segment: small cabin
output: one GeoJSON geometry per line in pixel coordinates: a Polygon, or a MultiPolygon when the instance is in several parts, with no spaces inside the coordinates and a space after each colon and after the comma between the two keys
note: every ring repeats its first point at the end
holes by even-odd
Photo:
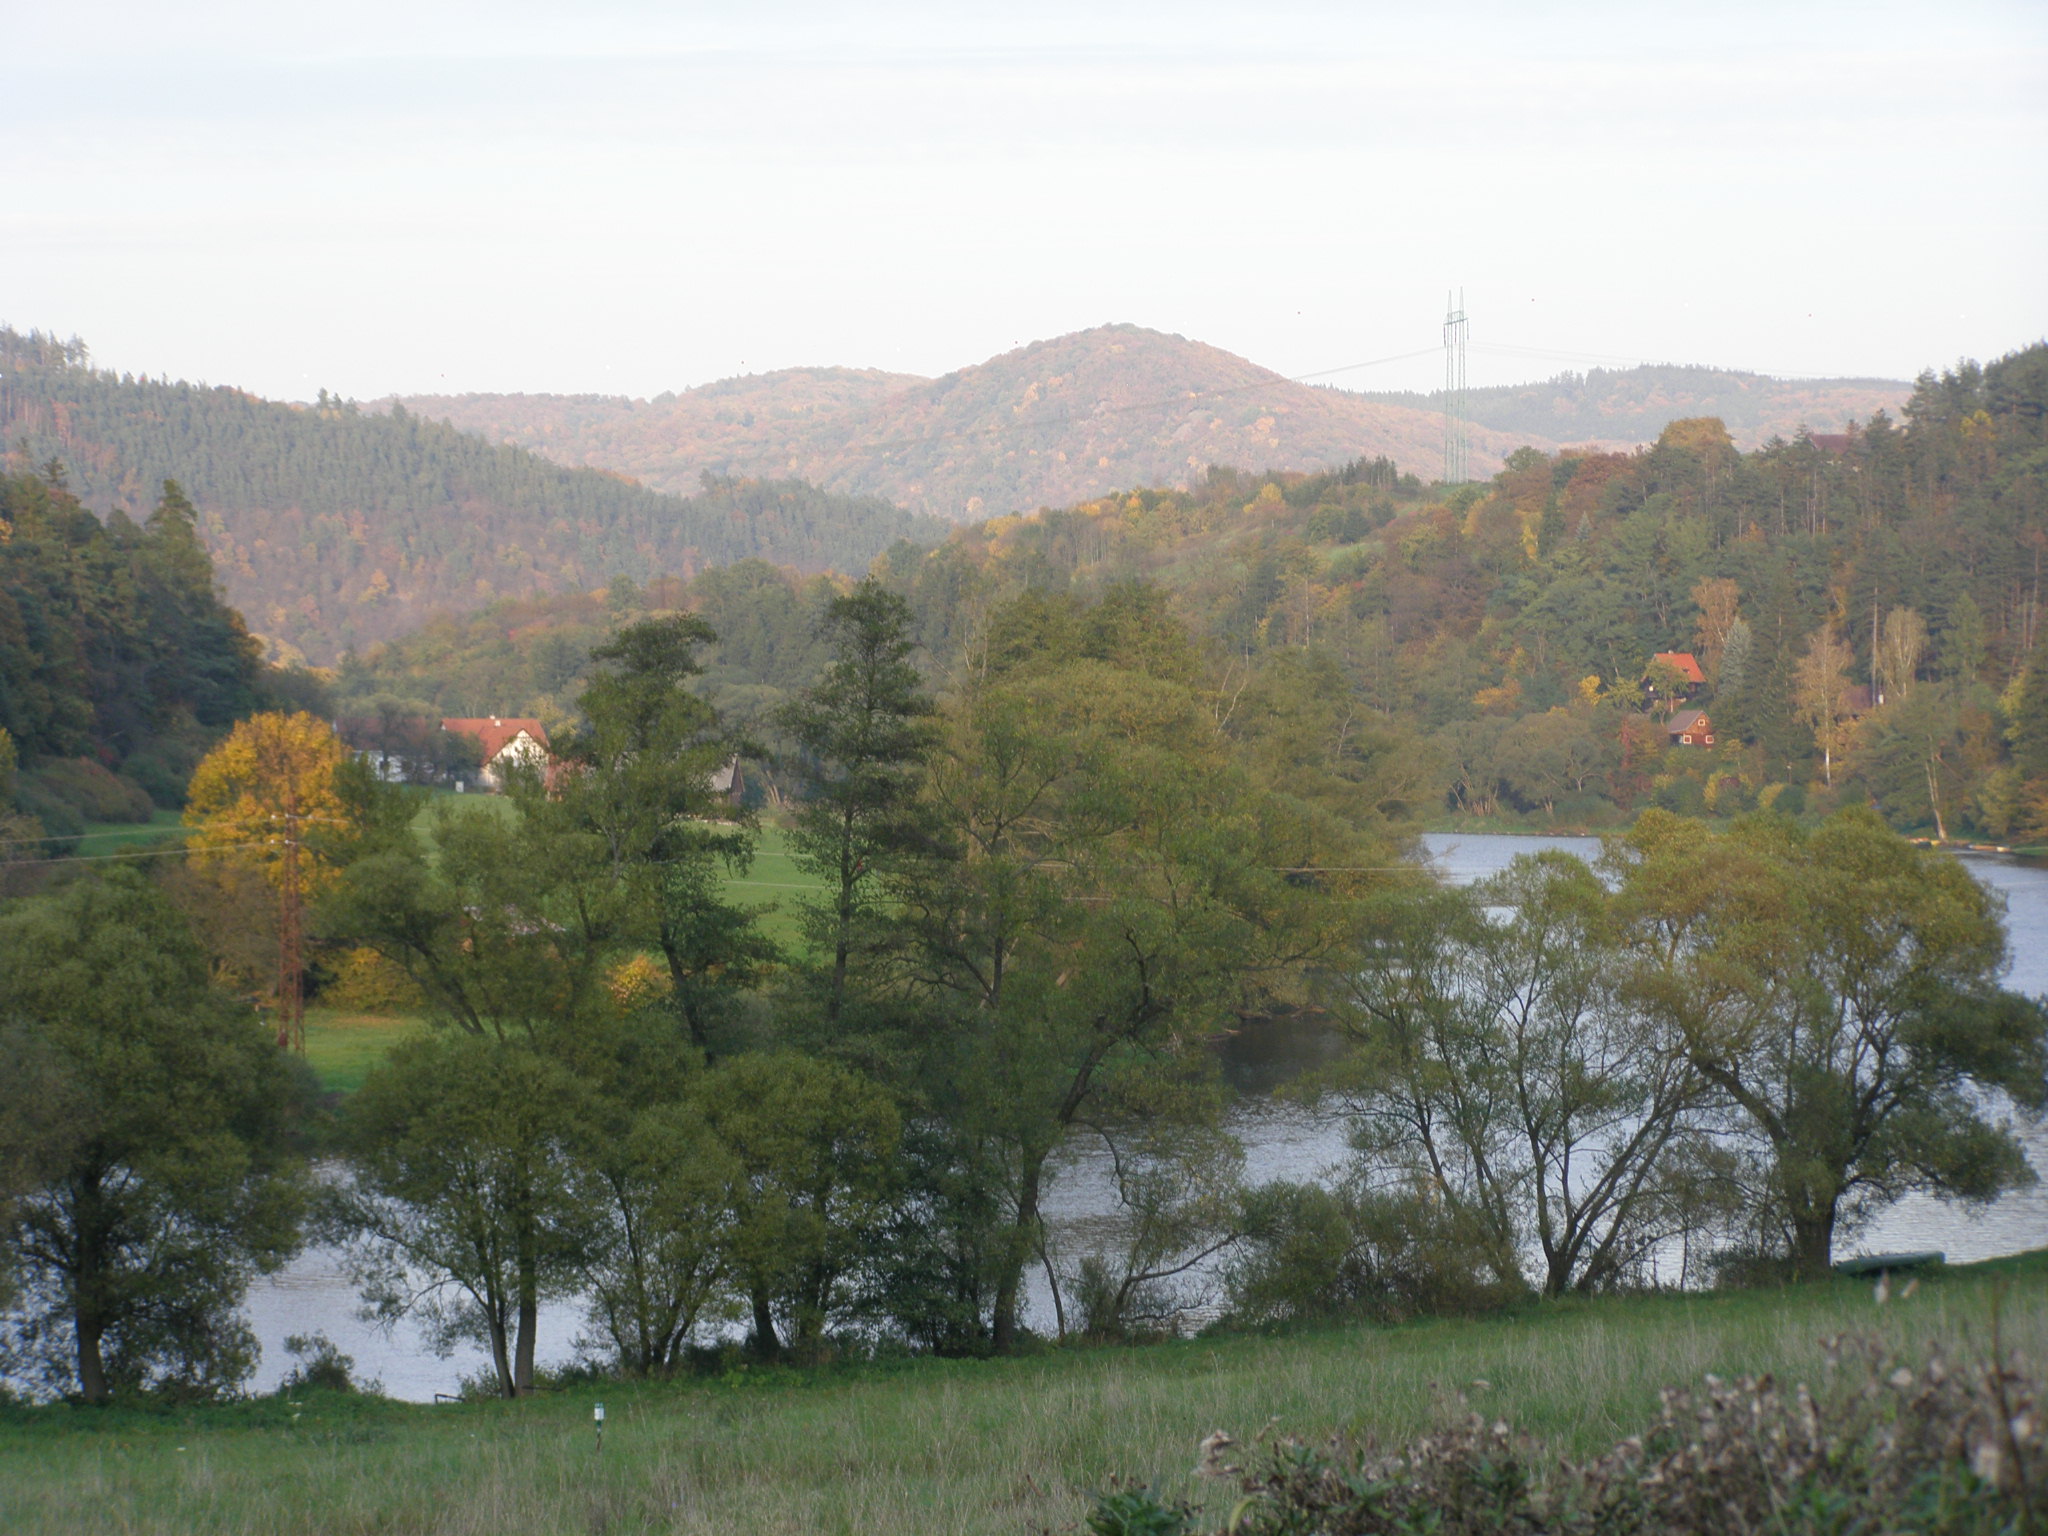
{"type": "Polygon", "coordinates": [[[1684,747],[1701,746],[1711,747],[1717,743],[1714,728],[1707,712],[1701,708],[1678,711],[1666,722],[1666,732],[1671,745],[1684,747]]]}
{"type": "Polygon", "coordinates": [[[493,790],[502,790],[507,770],[515,766],[545,767],[549,739],[539,719],[527,717],[445,717],[440,722],[443,731],[477,738],[482,748],[479,777],[484,785],[493,790]]]}
{"type": "Polygon", "coordinates": [[[1693,653],[1668,652],[1654,654],[1642,680],[1643,689],[1648,696],[1677,700],[1690,700],[1704,689],[1706,682],[1702,668],[1693,653]]]}

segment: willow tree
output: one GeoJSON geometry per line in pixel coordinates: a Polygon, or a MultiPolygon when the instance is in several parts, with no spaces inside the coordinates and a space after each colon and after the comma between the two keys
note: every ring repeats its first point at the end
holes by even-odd
{"type": "Polygon", "coordinates": [[[1720,1102],[1723,1128],[1750,1151],[1752,1205],[1762,1238],[1803,1275],[1826,1272],[1837,1233],[1911,1190],[1978,1203],[2034,1178],[2001,1104],[2035,1115],[2048,1108],[2048,1009],[1999,985],[2007,952],[2000,899],[1946,853],[1914,847],[1868,810],[1851,808],[1809,833],[1785,822],[1759,818],[1724,833],[1659,811],[1648,812],[1614,851],[1617,915],[1635,962],[1629,994],[1670,1036],[1720,1102]]]}
{"type": "Polygon", "coordinates": [[[1219,723],[1220,701],[1202,686],[1200,658],[1155,596],[1132,591],[1087,612],[1027,611],[991,639],[992,667],[945,709],[924,799],[936,840],[930,854],[893,887],[904,916],[923,1091],[963,1136],[990,1150],[1001,1171],[1006,1230],[993,1293],[990,1341],[1000,1350],[1016,1341],[1024,1266],[1043,1259],[1043,1203],[1056,1151],[1080,1129],[1171,1153],[1173,1127],[1186,1127],[1193,1147],[1215,1123],[1222,1100],[1205,1036],[1281,999],[1299,999],[1303,970],[1334,941],[1332,891],[1350,888],[1362,859],[1342,823],[1312,802],[1263,785],[1219,723]]]}

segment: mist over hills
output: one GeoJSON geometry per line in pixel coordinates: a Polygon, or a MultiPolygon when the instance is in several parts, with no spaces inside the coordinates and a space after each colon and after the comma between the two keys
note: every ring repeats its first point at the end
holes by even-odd
{"type": "Polygon", "coordinates": [[[757,557],[807,570],[861,569],[898,539],[936,539],[941,526],[877,498],[839,495],[780,480],[723,479],[689,486],[686,497],[651,490],[612,472],[564,467],[517,447],[496,446],[408,411],[368,412],[325,395],[309,408],[268,401],[236,389],[120,375],[92,368],[83,345],[0,328],[0,440],[17,470],[57,463],[86,507],[137,518],[155,503],[165,479],[178,480],[199,511],[198,524],[233,604],[282,654],[327,663],[346,651],[413,628],[430,612],[475,608],[504,595],[590,588],[621,574],[639,580],[757,557]]]}
{"type": "MultiPolygon", "coordinates": [[[[799,478],[843,493],[872,495],[956,521],[1053,506],[1137,486],[1186,487],[1214,464],[1309,471],[1381,454],[1428,480],[1440,468],[1443,425],[1435,397],[1410,393],[1365,394],[1293,381],[1216,347],[1132,325],[1108,325],[1025,346],[934,380],[868,370],[796,369],[723,381],[643,401],[619,397],[531,395],[408,396],[405,406],[498,442],[518,444],[564,464],[614,469],[671,492],[687,490],[702,472],[799,478]]],[[[1490,475],[1516,446],[1649,443],[1671,419],[1727,411],[1737,441],[1748,447],[1806,425],[1825,432],[1902,402],[1911,386],[1875,380],[1780,380],[1713,369],[1665,367],[1564,376],[1546,383],[1472,392],[1471,470],[1490,475]]]]}
{"type": "MultiPolygon", "coordinates": [[[[1671,420],[1708,416],[1721,418],[1738,447],[1750,451],[1774,437],[1793,440],[1802,427],[1818,433],[1840,433],[1852,421],[1867,423],[1879,409],[1896,416],[1913,389],[1909,382],[1869,378],[1787,379],[1700,366],[1645,365],[1619,370],[1593,368],[1582,374],[1567,372],[1542,382],[1468,390],[1466,415],[1473,422],[1528,442],[1623,448],[1653,441],[1671,420]]],[[[1410,392],[1372,392],[1364,398],[1416,410],[1440,410],[1441,395],[1410,392]]]]}

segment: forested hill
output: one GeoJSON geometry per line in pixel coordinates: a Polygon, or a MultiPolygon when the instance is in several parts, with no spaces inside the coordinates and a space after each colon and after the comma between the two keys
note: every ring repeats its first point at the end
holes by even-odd
{"type": "MultiPolygon", "coordinates": [[[[406,406],[497,441],[517,443],[563,463],[607,467],[670,490],[688,486],[703,472],[796,477],[852,494],[870,494],[957,521],[1059,505],[1127,486],[1190,486],[1214,463],[1308,471],[1380,455],[1427,479],[1441,467],[1442,422],[1433,411],[1381,404],[1347,392],[1297,383],[1215,347],[1131,325],[1110,325],[1028,345],[936,380],[835,369],[798,370],[718,383],[647,401],[577,395],[407,397],[406,406]]],[[[1473,462],[1490,471],[1522,440],[1482,429],[1473,434],[1473,462]]]]}
{"type": "MultiPolygon", "coordinates": [[[[1142,490],[960,528],[935,550],[892,550],[878,568],[914,607],[937,676],[985,639],[986,614],[1018,593],[1054,605],[1134,578],[1158,582],[1190,628],[1209,638],[1224,687],[1274,669],[1331,704],[1341,729],[1373,744],[1373,793],[1420,809],[1521,826],[1607,826],[1651,802],[1681,811],[1799,810],[1873,801],[1901,828],[2006,841],[2048,843],[2048,436],[2048,345],[1920,379],[1897,420],[1883,414],[1843,439],[1780,441],[1743,454],[1714,419],[1681,420],[1634,453],[1519,450],[1489,483],[1425,488],[1380,460],[1316,475],[1214,471],[1189,490],[1142,490]],[[1681,689],[1651,665],[1660,651],[1694,654],[1704,679],[1681,689]],[[1680,709],[1703,709],[1712,723],[1689,742],[1667,728],[1680,709]]],[[[610,621],[603,601],[558,599],[469,626],[440,625],[365,656],[343,691],[544,713],[566,698],[589,645],[610,621]]],[[[748,564],[708,575],[658,605],[698,607],[724,637],[711,672],[721,706],[749,724],[766,720],[807,664],[819,594],[795,576],[748,564]]]]}
{"type": "MultiPolygon", "coordinates": [[[[1111,325],[1032,344],[935,380],[851,369],[799,369],[729,380],[647,400],[597,396],[491,395],[408,397],[405,406],[496,441],[519,444],[564,464],[613,469],[661,489],[688,491],[702,472],[796,477],[963,521],[1073,502],[1134,486],[1190,488],[1211,463],[1306,472],[1382,455],[1427,481],[1440,470],[1443,432],[1438,399],[1420,394],[1364,394],[1290,381],[1218,348],[1134,326],[1111,325]]],[[[1703,368],[1659,367],[1561,376],[1546,383],[1472,391],[1472,467],[1491,474],[1515,447],[1651,443],[1672,419],[1719,415],[1744,449],[1808,428],[1828,434],[1902,404],[1911,386],[1885,380],[1784,380],[1703,368]]]]}
{"type": "MultiPolygon", "coordinates": [[[[1617,370],[1594,368],[1582,374],[1567,372],[1537,383],[1468,390],[1467,407],[1471,421],[1526,442],[1620,448],[1653,442],[1672,420],[1702,417],[1721,419],[1738,448],[1754,450],[1776,437],[1791,440],[1804,430],[1839,435],[1853,422],[1867,422],[1880,410],[1896,414],[1913,391],[1904,381],[1859,378],[1789,379],[1695,366],[1649,365],[1617,370]]],[[[1367,397],[1383,403],[1420,410],[1440,410],[1439,395],[1385,391],[1367,397]]]]}
{"type": "Polygon", "coordinates": [[[90,367],[83,346],[0,328],[0,435],[18,470],[59,460],[80,500],[97,511],[146,512],[164,479],[179,480],[199,510],[201,532],[221,571],[228,597],[258,632],[317,663],[413,626],[429,611],[480,605],[504,594],[599,585],[616,572],[639,578],[758,556],[809,569],[859,569],[897,539],[936,537],[936,527],[879,499],[832,494],[783,480],[709,481],[685,497],[655,492],[612,473],[563,468],[517,447],[496,446],[398,407],[385,415],[325,397],[309,408],[267,401],[236,389],[118,375],[90,367]]]}

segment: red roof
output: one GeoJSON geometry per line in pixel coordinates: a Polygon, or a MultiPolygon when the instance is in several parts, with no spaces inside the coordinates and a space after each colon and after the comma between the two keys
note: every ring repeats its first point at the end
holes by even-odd
{"type": "Polygon", "coordinates": [[[1660,662],[1668,664],[1675,668],[1691,682],[1702,683],[1706,682],[1702,669],[1692,653],[1656,653],[1651,660],[1653,665],[1660,662]]]}
{"type": "Polygon", "coordinates": [[[483,763],[491,763],[523,731],[544,749],[549,741],[545,729],[537,718],[494,717],[445,717],[440,722],[441,728],[448,732],[473,736],[479,739],[483,748],[483,763]]]}

